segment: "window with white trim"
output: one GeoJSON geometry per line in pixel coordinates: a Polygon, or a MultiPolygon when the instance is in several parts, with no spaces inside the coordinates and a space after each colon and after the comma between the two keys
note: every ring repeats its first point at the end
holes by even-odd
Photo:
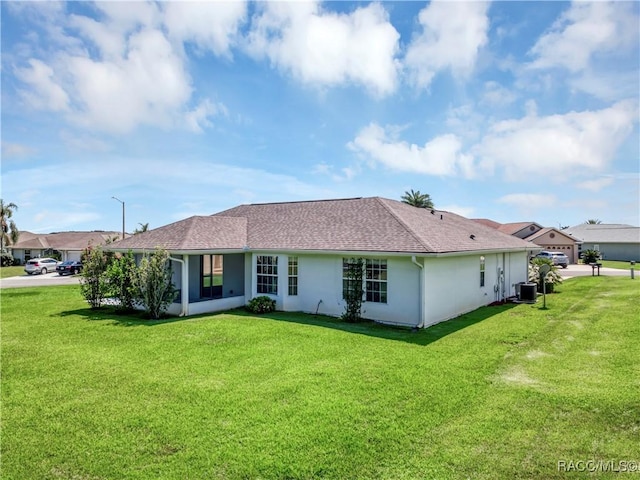
{"type": "Polygon", "coordinates": [[[481,255],[480,260],[480,287],[484,287],[485,285],[485,257],[481,255]]]}
{"type": "MultiPolygon", "coordinates": [[[[387,259],[364,259],[364,270],[363,281],[365,301],[375,303],[387,303],[387,259]]],[[[349,259],[343,258],[343,298],[345,298],[347,293],[352,287],[351,283],[353,280],[349,279],[347,273],[351,265],[353,265],[353,259],[349,259]]]]}
{"type": "Polygon", "coordinates": [[[293,296],[298,296],[298,257],[290,256],[288,259],[288,295],[293,296]]]}
{"type": "Polygon", "coordinates": [[[366,280],[365,297],[367,302],[382,303],[387,303],[387,259],[366,259],[366,280]]]}
{"type": "Polygon", "coordinates": [[[278,257],[276,256],[258,255],[256,263],[257,283],[257,293],[262,294],[272,294],[277,295],[278,271],[278,257]]]}

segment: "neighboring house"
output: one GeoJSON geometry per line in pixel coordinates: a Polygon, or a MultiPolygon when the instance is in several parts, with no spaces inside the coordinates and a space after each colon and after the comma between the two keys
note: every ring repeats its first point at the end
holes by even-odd
{"type": "Polygon", "coordinates": [[[566,254],[569,259],[570,263],[578,263],[580,241],[569,234],[566,230],[544,227],[534,222],[522,222],[501,224],[492,220],[484,219],[474,219],[474,221],[493,228],[503,233],[511,235],[531,242],[549,251],[558,251],[566,254]]]}
{"type": "Polygon", "coordinates": [[[160,246],[169,251],[174,269],[173,280],[181,295],[170,308],[170,313],[188,315],[225,310],[243,306],[253,297],[267,295],[275,299],[277,309],[341,316],[346,308],[343,298],[344,262],[351,258],[364,258],[366,272],[363,317],[385,323],[421,327],[443,321],[513,295],[517,283],[527,281],[529,254],[541,249],[530,243],[483,226],[453,213],[417,208],[397,201],[375,197],[333,200],[244,205],[210,216],[196,216],[133,236],[109,246],[110,250],[135,252],[137,257],[160,246]]]}
{"type": "Polygon", "coordinates": [[[103,245],[108,241],[121,239],[122,234],[118,232],[104,231],[78,232],[70,231],[72,232],[60,232],[45,234],[34,234],[30,232],[21,232],[19,240],[15,245],[12,245],[12,254],[22,265],[32,258],[51,256],[55,251],[59,252],[62,260],[80,260],[82,251],[90,245],[94,246],[103,245]]]}
{"type": "Polygon", "coordinates": [[[608,260],[633,261],[640,261],[640,227],[623,224],[581,224],[564,230],[582,242],[580,251],[589,250],[596,250],[601,252],[602,258],[608,260]]]}

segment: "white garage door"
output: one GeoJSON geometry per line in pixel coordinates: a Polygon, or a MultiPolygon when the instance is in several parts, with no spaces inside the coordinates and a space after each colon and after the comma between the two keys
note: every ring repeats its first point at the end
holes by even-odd
{"type": "Polygon", "coordinates": [[[67,260],[72,261],[80,261],[81,257],[81,251],[68,251],[67,260]]]}

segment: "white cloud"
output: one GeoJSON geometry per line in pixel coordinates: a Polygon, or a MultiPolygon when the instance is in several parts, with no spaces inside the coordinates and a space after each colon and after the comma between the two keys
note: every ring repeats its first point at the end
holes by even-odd
{"type": "Polygon", "coordinates": [[[618,71],[595,71],[591,69],[587,69],[577,77],[568,79],[568,83],[572,89],[584,92],[597,98],[609,102],[621,99],[637,97],[640,90],[640,75],[637,69],[628,72],[618,71]]]}
{"type": "Polygon", "coordinates": [[[507,106],[513,103],[516,99],[515,93],[494,81],[489,81],[484,84],[484,91],[480,103],[488,106],[499,107],[507,106]]]}
{"type": "Polygon", "coordinates": [[[363,85],[376,95],[383,96],[389,94],[396,89],[398,63],[394,58],[398,50],[399,34],[389,21],[387,13],[380,4],[373,3],[347,14],[324,12],[317,2],[267,2],[261,4],[262,12],[252,20],[252,27],[247,38],[247,51],[258,58],[266,57],[278,68],[291,74],[300,81],[320,87],[354,83],[363,85]]]}
{"type": "Polygon", "coordinates": [[[33,233],[72,230],[74,225],[77,225],[90,222],[94,222],[102,218],[98,212],[74,212],[67,209],[61,210],[52,210],[47,209],[38,211],[32,218],[36,226],[33,233]]]}
{"type": "Polygon", "coordinates": [[[41,110],[58,111],[66,111],[69,107],[69,97],[63,88],[56,82],[54,70],[42,61],[35,59],[31,59],[27,62],[30,66],[16,69],[16,76],[31,88],[30,90],[23,89],[19,89],[19,94],[27,104],[32,108],[41,110]]]}
{"type": "Polygon", "coordinates": [[[584,189],[592,191],[597,192],[613,184],[614,180],[612,177],[604,177],[585,181],[577,184],[578,188],[584,189]]]}
{"type": "Polygon", "coordinates": [[[77,151],[100,152],[109,151],[113,146],[98,138],[77,131],[61,130],[60,133],[60,138],[66,145],[69,149],[77,151]]]}
{"type": "Polygon", "coordinates": [[[517,194],[511,194],[501,197],[497,200],[498,202],[522,208],[534,210],[545,207],[552,207],[556,205],[557,200],[555,195],[549,194],[542,194],[521,193],[517,194]]]}
{"type": "Polygon", "coordinates": [[[16,69],[16,74],[28,88],[20,90],[21,96],[32,108],[64,112],[68,120],[87,129],[115,133],[129,133],[140,125],[152,125],[164,128],[183,127],[196,131],[211,125],[210,117],[227,112],[224,106],[203,98],[194,106],[192,81],[188,71],[181,44],[172,44],[162,28],[163,17],[180,41],[192,40],[222,54],[228,46],[222,39],[230,36],[229,16],[222,15],[209,23],[210,37],[202,38],[203,30],[214,12],[235,11],[238,7],[204,4],[202,17],[193,15],[192,6],[176,6],[166,3],[166,12],[160,11],[155,3],[139,3],[102,2],[95,5],[102,18],[95,19],[80,15],[72,15],[58,18],[59,24],[74,32],[75,37],[59,35],[52,48],[53,53],[45,59],[28,58],[26,66],[16,69]],[[181,19],[187,22],[177,26],[181,19]],[[63,40],[73,38],[73,42],[63,40]]]}
{"type": "Polygon", "coordinates": [[[440,210],[448,211],[459,215],[465,217],[469,218],[473,215],[477,208],[474,207],[464,206],[453,204],[448,205],[435,205],[440,210]]]}
{"type": "Polygon", "coordinates": [[[170,44],[160,31],[146,29],[131,35],[128,39],[127,50],[123,56],[113,61],[102,61],[76,56],[66,58],[66,63],[77,102],[76,109],[72,117],[76,122],[85,126],[116,133],[129,132],[139,124],[171,126],[173,114],[180,111],[190,98],[191,92],[190,81],[181,60],[172,49],[170,44]]]}
{"type": "Polygon", "coordinates": [[[396,131],[393,126],[385,128],[373,123],[361,130],[353,141],[348,143],[348,148],[355,152],[363,154],[375,163],[380,163],[393,170],[411,172],[432,175],[450,176],[460,174],[467,176],[471,176],[471,157],[461,152],[462,144],[456,135],[449,134],[438,136],[421,146],[398,140],[396,131]]]}
{"type": "Polygon", "coordinates": [[[344,167],[340,169],[340,173],[335,173],[334,165],[330,165],[324,162],[315,165],[310,173],[317,174],[327,176],[331,178],[334,182],[340,183],[352,180],[360,171],[359,166],[352,166],[344,167]]]}
{"type": "Polygon", "coordinates": [[[2,142],[1,150],[3,159],[22,157],[26,157],[30,155],[36,151],[33,148],[23,144],[6,142],[2,142]]]}
{"type": "Polygon", "coordinates": [[[475,153],[479,156],[481,169],[488,173],[502,171],[508,180],[522,180],[534,175],[547,178],[552,182],[562,182],[569,175],[601,171],[611,162],[617,149],[632,131],[638,117],[638,107],[635,101],[618,102],[610,108],[597,111],[569,112],[571,113],[538,117],[533,108],[523,119],[502,121],[491,126],[488,133],[474,149],[475,153]]]}
{"type": "Polygon", "coordinates": [[[161,22],[161,14],[157,3],[147,1],[129,2],[113,1],[111,2],[96,2],[95,7],[103,13],[107,19],[110,27],[116,31],[122,33],[130,31],[134,31],[140,28],[157,28],[161,22]]]}
{"type": "Polygon", "coordinates": [[[405,59],[405,64],[409,71],[409,75],[412,83],[421,88],[428,88],[434,76],[441,71],[450,69],[455,77],[464,77],[469,75],[474,69],[479,50],[487,43],[487,33],[489,26],[489,20],[487,15],[488,3],[484,2],[452,2],[433,1],[419,13],[419,21],[424,31],[412,41],[408,48],[405,59]]]}
{"type": "Polygon", "coordinates": [[[228,116],[228,111],[223,104],[215,104],[208,99],[205,99],[193,110],[185,114],[185,122],[187,129],[199,134],[203,131],[203,127],[211,127],[213,123],[209,121],[209,117],[221,114],[225,116],[228,116]]]}
{"type": "Polygon", "coordinates": [[[633,13],[633,2],[585,2],[580,1],[572,3],[569,9],[555,22],[550,31],[541,37],[529,52],[535,59],[529,67],[537,69],[557,67],[569,69],[574,72],[586,69],[594,55],[614,53],[618,50],[637,44],[638,26],[638,19],[633,13]]]}
{"type": "Polygon", "coordinates": [[[164,23],[169,31],[169,37],[181,42],[193,41],[201,50],[210,50],[217,55],[230,56],[230,49],[237,41],[238,30],[246,19],[247,5],[245,1],[221,2],[179,2],[175,1],[163,3],[164,17],[164,23]]]}

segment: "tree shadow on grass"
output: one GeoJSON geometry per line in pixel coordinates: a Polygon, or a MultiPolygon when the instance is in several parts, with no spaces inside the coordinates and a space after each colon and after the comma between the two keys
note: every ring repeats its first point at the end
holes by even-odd
{"type": "Polygon", "coordinates": [[[446,336],[485,320],[493,316],[514,308],[516,304],[502,304],[502,305],[482,307],[476,310],[447,321],[436,324],[425,329],[415,330],[410,327],[390,326],[366,320],[356,323],[349,323],[337,318],[333,317],[295,312],[274,312],[266,314],[256,315],[243,309],[239,309],[228,312],[238,316],[242,316],[258,318],[266,318],[272,320],[333,329],[351,333],[404,342],[423,346],[434,342],[446,336]]]}
{"type": "Polygon", "coordinates": [[[180,317],[167,315],[157,320],[149,319],[144,312],[140,311],[126,312],[121,312],[112,307],[103,307],[94,309],[89,307],[80,309],[64,311],[51,316],[58,317],[79,316],[88,321],[109,321],[106,325],[130,327],[139,326],[154,326],[186,320],[193,317],[180,317]]]}
{"type": "Polygon", "coordinates": [[[60,317],[75,316],[82,317],[88,321],[105,321],[105,325],[130,327],[141,326],[151,327],[170,323],[207,318],[214,319],[228,315],[260,320],[261,318],[278,321],[338,330],[345,332],[404,342],[419,345],[428,345],[446,336],[473,325],[515,307],[515,304],[502,304],[502,305],[482,307],[476,310],[447,321],[416,331],[409,327],[392,326],[382,324],[367,320],[356,323],[349,323],[334,317],[296,312],[275,312],[259,315],[251,313],[242,308],[221,312],[207,313],[185,317],[169,316],[156,320],[147,319],[144,312],[121,313],[112,307],[102,307],[98,309],[85,308],[61,312],[52,316],[60,317]]]}

